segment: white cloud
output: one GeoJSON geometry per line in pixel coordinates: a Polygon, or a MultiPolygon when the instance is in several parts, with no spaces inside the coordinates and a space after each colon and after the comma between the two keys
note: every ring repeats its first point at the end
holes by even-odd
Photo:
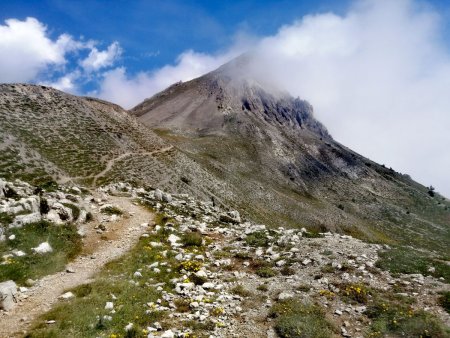
{"type": "Polygon", "coordinates": [[[43,81],[64,90],[78,92],[78,83],[92,79],[104,72],[97,91],[89,93],[117,103],[129,108],[177,81],[187,81],[214,69],[252,46],[257,57],[251,66],[255,76],[277,84],[293,94],[311,102],[319,119],[323,122],[338,141],[368,157],[406,173],[425,184],[432,184],[440,191],[450,197],[450,157],[447,152],[450,147],[450,134],[447,129],[450,124],[450,53],[443,37],[442,16],[424,3],[414,0],[361,0],[354,2],[352,7],[343,15],[328,13],[306,16],[290,25],[284,26],[274,35],[256,41],[244,36],[228,50],[211,55],[189,50],[181,54],[173,65],[168,65],[154,71],[128,75],[126,68],[114,66],[122,51],[117,43],[113,43],[105,50],[99,50],[94,41],[78,41],[65,33],[55,39],[50,38],[45,26],[32,17],[22,21],[11,19],[0,25],[0,82],[18,82],[43,81]],[[39,74],[60,69],[60,74],[51,80],[39,78],[39,74]],[[75,56],[77,66],[70,68],[66,56],[70,53],[75,56]],[[82,57],[77,53],[81,50],[89,54],[82,57]]]}
{"type": "Polygon", "coordinates": [[[252,66],[255,75],[273,81],[295,95],[310,101],[314,107],[318,118],[326,125],[335,139],[368,157],[406,173],[425,184],[432,184],[443,193],[450,197],[450,157],[448,151],[450,144],[450,110],[450,54],[442,39],[443,32],[439,14],[415,1],[366,0],[357,2],[343,17],[331,13],[308,16],[289,26],[282,27],[276,35],[262,40],[257,49],[258,57],[252,66]]]}
{"type": "Polygon", "coordinates": [[[5,21],[5,25],[0,25],[0,82],[24,82],[34,80],[39,73],[49,65],[60,65],[65,63],[65,51],[75,48],[73,40],[67,35],[61,35],[55,42],[48,38],[45,26],[33,18],[28,18],[24,21],[20,21],[15,19],[9,19],[5,21]]]}
{"type": "Polygon", "coordinates": [[[95,47],[92,48],[87,58],[81,61],[80,60],[80,65],[87,71],[93,71],[110,66],[112,66],[121,54],[122,50],[120,46],[117,42],[113,42],[105,51],[100,51],[95,47]]]}
{"type": "MultiPolygon", "coordinates": [[[[443,30],[439,13],[417,1],[411,0],[363,0],[355,2],[345,15],[326,13],[306,16],[293,24],[282,27],[276,35],[260,39],[253,51],[258,56],[253,62],[251,71],[264,82],[269,81],[310,102],[315,107],[316,115],[328,128],[335,139],[366,156],[402,172],[407,173],[424,184],[432,184],[443,193],[450,197],[450,157],[447,152],[450,147],[450,134],[447,129],[450,124],[450,54],[442,39],[443,30]]],[[[130,107],[175,82],[189,80],[215,68],[236,54],[228,52],[212,56],[188,51],[180,56],[175,65],[164,67],[151,73],[140,73],[135,76],[128,76],[124,68],[118,68],[106,74],[97,94],[101,97],[130,107]]],[[[233,46],[230,50],[243,51],[241,46],[233,46]]]]}
{"type": "Polygon", "coordinates": [[[0,82],[36,82],[52,86],[58,89],[74,93],[79,92],[79,84],[96,78],[91,73],[112,66],[120,55],[122,50],[118,43],[114,42],[105,50],[98,50],[96,41],[80,41],[67,34],[63,34],[53,40],[47,31],[47,27],[36,19],[28,17],[23,21],[15,19],[5,20],[5,25],[0,25],[0,82]],[[72,56],[75,60],[80,59],[88,52],[87,57],[77,62],[69,62],[68,56],[72,56]]]}
{"type": "Polygon", "coordinates": [[[179,56],[175,65],[167,65],[153,72],[142,72],[132,77],[127,76],[125,67],[119,67],[104,74],[104,78],[100,87],[100,91],[93,93],[103,99],[112,101],[121,105],[126,108],[130,108],[143,100],[177,82],[182,81],[187,81],[195,78],[218,67],[239,54],[239,50],[235,48],[223,54],[215,56],[196,52],[190,50],[183,53],[179,56]]]}
{"type": "Polygon", "coordinates": [[[70,73],[65,74],[59,78],[51,82],[41,82],[41,84],[52,87],[59,90],[69,93],[75,94],[79,94],[78,91],[77,81],[82,75],[80,71],[77,70],[70,73]]]}

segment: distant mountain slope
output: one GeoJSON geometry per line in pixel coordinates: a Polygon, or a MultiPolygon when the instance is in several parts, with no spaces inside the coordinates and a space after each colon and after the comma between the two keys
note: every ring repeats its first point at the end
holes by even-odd
{"type": "Polygon", "coordinates": [[[257,220],[276,226],[314,227],[318,230],[334,229],[366,239],[388,243],[398,243],[430,248],[444,253],[450,245],[450,209],[448,201],[437,195],[431,198],[427,188],[411,180],[407,175],[403,175],[369,160],[334,141],[323,125],[314,118],[311,105],[261,83],[245,74],[245,60],[237,59],[213,72],[192,81],[176,84],[140,104],[131,110],[132,114],[209,171],[218,179],[227,183],[237,198],[233,202],[248,215],[257,220]]]}
{"type": "Polygon", "coordinates": [[[16,84],[12,85],[0,85],[0,176],[8,179],[21,178],[33,183],[44,183],[51,180],[61,183],[75,181],[88,185],[97,185],[112,181],[125,181],[158,186],[170,191],[186,192],[209,199],[213,195],[219,202],[226,194],[222,182],[219,182],[194,162],[133,118],[121,107],[98,99],[77,97],[48,87],[16,84]],[[189,186],[185,181],[193,182],[189,186]]]}

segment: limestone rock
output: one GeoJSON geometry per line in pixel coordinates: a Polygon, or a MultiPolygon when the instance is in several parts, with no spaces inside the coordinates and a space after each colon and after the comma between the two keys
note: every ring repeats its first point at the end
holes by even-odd
{"type": "Polygon", "coordinates": [[[15,282],[10,280],[5,282],[0,283],[0,308],[6,311],[9,311],[13,309],[16,303],[16,299],[15,297],[17,293],[17,286],[15,282]]]}

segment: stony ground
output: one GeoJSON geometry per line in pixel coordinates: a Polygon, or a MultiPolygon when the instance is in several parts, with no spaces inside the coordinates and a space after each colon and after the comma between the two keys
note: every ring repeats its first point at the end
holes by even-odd
{"type": "MultiPolygon", "coordinates": [[[[306,304],[316,304],[323,312],[323,322],[330,327],[329,336],[360,337],[383,336],[374,324],[378,318],[371,316],[379,296],[406,302],[399,309],[407,308],[407,313],[386,319],[392,330],[411,319],[430,315],[449,327],[450,316],[438,303],[439,292],[450,289],[443,281],[430,276],[416,275],[393,275],[376,267],[379,251],[387,248],[378,244],[369,244],[348,236],[330,233],[312,233],[304,229],[271,229],[242,219],[237,211],[222,210],[209,202],[198,201],[186,195],[171,195],[158,190],[135,189],[125,184],[117,184],[98,189],[90,206],[97,218],[96,229],[83,224],[86,246],[90,251],[89,255],[80,257],[68,266],[68,271],[45,277],[34,286],[18,296],[19,304],[14,310],[2,314],[1,331],[3,336],[28,329],[30,321],[58,301],[70,306],[74,293],[66,293],[67,289],[96,279],[94,272],[107,262],[124,253],[138,238],[144,250],[155,253],[153,261],[144,263],[129,273],[129,284],[137,288],[144,286],[153,289],[157,298],[140,299],[144,313],[150,317],[158,313],[160,320],[143,325],[141,320],[131,321],[119,329],[99,331],[97,337],[266,337],[289,336],[281,331],[280,317],[274,316],[274,306],[296,300],[306,304]],[[99,210],[115,205],[129,216],[104,216],[99,210]],[[159,216],[155,223],[151,222],[151,212],[142,210],[144,205],[159,216]],[[170,280],[162,282],[164,276],[170,276],[170,280]]],[[[104,309],[98,309],[99,315],[91,321],[114,322],[121,312],[116,297],[112,294],[103,299],[104,309]]],[[[42,331],[42,325],[62,325],[54,320],[38,318],[31,325],[42,331]]],[[[392,336],[402,336],[401,332],[393,331],[392,336]]],[[[306,337],[299,334],[294,337],[306,337]]]]}

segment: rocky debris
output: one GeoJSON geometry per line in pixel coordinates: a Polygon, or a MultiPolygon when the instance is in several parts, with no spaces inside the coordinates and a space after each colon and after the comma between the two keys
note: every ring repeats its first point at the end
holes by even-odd
{"type": "Polygon", "coordinates": [[[0,213],[5,213],[10,215],[15,219],[8,227],[21,227],[31,223],[37,222],[43,219],[58,224],[63,224],[69,222],[77,222],[80,224],[86,222],[87,212],[87,205],[80,196],[81,192],[80,188],[74,186],[69,188],[65,187],[60,187],[55,191],[47,192],[43,189],[37,188],[19,180],[12,182],[6,181],[0,178],[0,213]],[[74,215],[73,210],[77,210],[78,215],[74,215]]]}
{"type": "MultiPolygon", "coordinates": [[[[108,204],[108,194],[123,194],[159,212],[165,221],[160,224],[137,222],[136,227],[144,233],[141,240],[146,241],[146,250],[155,250],[158,254],[154,262],[144,264],[129,272],[129,282],[131,286],[153,288],[159,299],[140,300],[145,314],[162,313],[161,320],[143,328],[147,337],[189,337],[197,333],[187,323],[207,328],[209,337],[275,337],[272,318],[268,315],[273,304],[294,298],[319,305],[335,323],[343,337],[361,337],[370,320],[366,315],[367,304],[345,302],[344,292],[347,285],[359,285],[376,290],[386,290],[417,299],[416,309],[426,308],[450,323],[450,317],[429,300],[431,294],[449,287],[434,278],[420,275],[393,276],[375,266],[381,245],[366,243],[352,237],[329,232],[313,235],[305,229],[288,229],[281,227],[273,229],[241,219],[238,212],[219,208],[211,202],[198,201],[185,194],[168,194],[160,190],[137,189],[125,183],[98,188],[102,198],[87,200],[89,207],[96,211],[108,204]],[[163,282],[147,276],[165,276],[176,269],[176,276],[163,282]]],[[[104,299],[97,319],[112,321],[119,315],[121,304],[113,294],[104,299]]],[[[121,328],[123,335],[136,329],[139,324],[131,322],[121,328]]],[[[71,299],[71,295],[60,295],[60,300],[71,299]]],[[[102,231],[108,231],[107,218],[102,231]]]]}
{"type": "MultiPolygon", "coordinates": [[[[260,324],[267,321],[270,307],[277,302],[299,297],[304,300],[319,304],[338,322],[343,321],[341,335],[347,337],[361,337],[367,323],[366,306],[362,304],[356,305],[342,301],[342,285],[364,285],[372,289],[389,290],[400,285],[409,288],[407,295],[416,297],[419,301],[416,306],[420,308],[427,301],[430,288],[445,288],[444,284],[431,277],[417,276],[403,276],[395,278],[388,273],[375,267],[381,245],[365,243],[352,237],[328,232],[312,236],[306,229],[268,229],[264,225],[243,221],[238,212],[222,210],[210,202],[197,201],[187,195],[171,195],[170,203],[163,200],[164,191],[158,190],[136,190],[130,186],[127,191],[130,195],[164,214],[167,219],[175,220],[164,225],[146,226],[149,236],[165,229],[168,233],[166,243],[150,241],[148,246],[163,251],[163,257],[169,253],[182,265],[181,276],[171,280],[171,293],[163,284],[153,284],[145,280],[142,273],[143,269],[150,269],[156,273],[164,273],[166,264],[164,260],[150,264],[134,273],[133,283],[152,285],[162,293],[157,302],[147,302],[147,313],[163,311],[174,321],[172,327],[146,327],[150,337],[163,336],[168,332],[167,337],[182,337],[193,332],[180,324],[187,322],[212,323],[214,328],[209,334],[214,337],[253,336],[267,336],[267,326],[260,324]],[[196,232],[207,238],[204,251],[188,250],[183,244],[184,234],[196,232]],[[176,304],[186,304],[186,310],[178,311],[176,304]]],[[[116,191],[115,185],[102,188],[104,192],[116,191]]],[[[441,317],[446,315],[434,308],[441,317]]]]}
{"type": "Polygon", "coordinates": [[[219,219],[223,222],[230,223],[238,224],[241,223],[241,220],[239,212],[235,210],[225,213],[221,214],[219,219]]]}
{"type": "Polygon", "coordinates": [[[6,311],[9,311],[13,309],[16,303],[17,286],[15,282],[13,281],[8,281],[0,283],[0,309],[2,309],[6,311]]]}

